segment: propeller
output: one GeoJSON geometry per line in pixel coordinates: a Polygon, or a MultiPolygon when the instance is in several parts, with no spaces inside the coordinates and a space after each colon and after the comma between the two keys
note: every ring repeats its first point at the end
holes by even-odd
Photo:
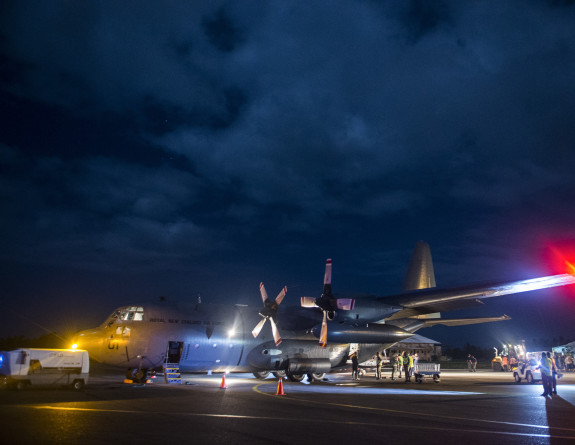
{"type": "Polygon", "coordinates": [[[282,340],[276,325],[274,318],[277,314],[278,307],[281,303],[287,292],[287,288],[285,285],[273,302],[268,299],[268,296],[263,283],[260,283],[260,291],[264,305],[263,310],[259,313],[263,318],[255,327],[252,332],[255,339],[258,336],[266,321],[269,319],[272,329],[275,345],[278,346],[282,340]]]}
{"type": "Polygon", "coordinates": [[[327,258],[324,277],[324,286],[322,295],[318,298],[308,297],[301,297],[301,307],[317,307],[321,309],[323,313],[322,326],[319,340],[319,344],[323,349],[327,344],[327,332],[328,334],[327,319],[332,320],[335,316],[336,309],[345,310],[353,310],[355,299],[334,299],[332,292],[331,280],[332,272],[332,260],[327,258]]]}

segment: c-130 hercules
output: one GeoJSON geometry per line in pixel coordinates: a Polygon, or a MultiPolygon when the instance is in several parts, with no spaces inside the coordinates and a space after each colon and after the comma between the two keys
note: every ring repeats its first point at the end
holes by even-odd
{"type": "Polygon", "coordinates": [[[266,378],[271,372],[277,377],[286,375],[291,381],[301,381],[307,374],[309,379],[321,379],[326,372],[345,366],[350,352],[350,343],[359,344],[359,358],[361,362],[411,336],[419,329],[440,324],[450,326],[508,320],[509,316],[443,319],[440,312],[482,305],[482,299],[540,289],[575,284],[575,275],[563,274],[525,280],[442,289],[437,289],[429,245],[421,240],[416,244],[406,278],[403,293],[384,297],[366,296],[351,298],[337,298],[331,292],[331,259],[326,262],[323,292],[319,298],[301,297],[301,305],[277,309],[288,291],[285,287],[273,301],[269,299],[262,283],[260,289],[264,306],[259,312],[242,305],[190,304],[173,304],[165,301],[155,304],[125,306],[117,309],[100,326],[77,333],[73,341],[78,348],[87,349],[93,359],[106,364],[143,369],[160,368],[165,362],[178,363],[181,372],[250,372],[259,378],[266,378]],[[268,319],[272,329],[262,329],[268,319]]]}

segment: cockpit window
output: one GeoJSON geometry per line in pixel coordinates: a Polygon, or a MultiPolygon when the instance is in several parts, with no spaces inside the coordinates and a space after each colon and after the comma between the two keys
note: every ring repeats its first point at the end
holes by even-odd
{"type": "Polygon", "coordinates": [[[143,307],[137,306],[129,306],[116,310],[109,318],[107,322],[107,326],[111,326],[116,320],[123,321],[142,321],[144,316],[144,311],[143,307]]]}
{"type": "Polygon", "coordinates": [[[130,320],[139,321],[143,320],[143,317],[144,311],[143,307],[132,306],[130,307],[126,307],[122,309],[121,310],[120,320],[130,320]]]}

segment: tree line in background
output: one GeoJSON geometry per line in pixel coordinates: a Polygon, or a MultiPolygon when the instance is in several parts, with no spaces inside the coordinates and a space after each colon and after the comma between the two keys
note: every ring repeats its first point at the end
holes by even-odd
{"type": "Polygon", "coordinates": [[[63,338],[53,333],[49,333],[39,337],[31,338],[20,336],[0,338],[0,350],[9,350],[21,348],[36,348],[57,349],[70,347],[63,338]]]}

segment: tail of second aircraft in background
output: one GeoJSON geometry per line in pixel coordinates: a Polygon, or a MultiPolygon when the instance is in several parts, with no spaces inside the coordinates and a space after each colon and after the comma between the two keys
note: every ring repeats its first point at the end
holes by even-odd
{"type": "Polygon", "coordinates": [[[435,274],[429,245],[423,241],[419,241],[416,245],[414,249],[404,283],[404,291],[432,288],[436,287],[435,274]]]}
{"type": "MultiPolygon", "coordinates": [[[[404,282],[404,291],[418,290],[421,289],[436,288],[436,283],[432,258],[429,244],[424,241],[418,241],[415,246],[404,282]]],[[[426,319],[437,319],[441,317],[441,312],[421,315],[417,318],[426,319]]]]}

